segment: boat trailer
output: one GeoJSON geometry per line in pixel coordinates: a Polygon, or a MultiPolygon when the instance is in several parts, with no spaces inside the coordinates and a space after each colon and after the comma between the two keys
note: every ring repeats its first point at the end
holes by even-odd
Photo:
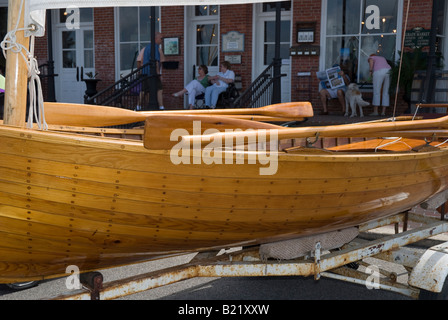
{"type": "Polygon", "coordinates": [[[448,242],[441,242],[421,250],[415,247],[419,241],[435,241],[428,238],[448,232],[448,222],[441,213],[441,220],[407,212],[358,226],[360,235],[339,249],[323,252],[320,242],[316,242],[313,249],[305,256],[294,260],[263,259],[260,255],[259,246],[222,251],[197,253],[188,263],[111,282],[103,282],[103,275],[99,272],[81,274],[82,289],[51,298],[57,300],[110,300],[167,285],[184,280],[199,277],[294,276],[313,276],[317,280],[323,277],[335,279],[395,292],[416,299],[448,299],[448,242]],[[396,273],[376,268],[372,268],[362,259],[373,258],[403,266],[408,274],[408,283],[398,283],[396,273]],[[377,228],[395,224],[395,234],[379,234],[372,231],[377,228]],[[409,221],[421,223],[422,227],[406,230],[409,221]],[[402,231],[398,232],[401,224],[402,231]]]}

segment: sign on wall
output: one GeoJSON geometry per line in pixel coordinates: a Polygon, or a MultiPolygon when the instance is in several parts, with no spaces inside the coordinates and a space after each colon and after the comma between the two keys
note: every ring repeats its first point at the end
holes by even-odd
{"type": "Polygon", "coordinates": [[[423,27],[416,27],[414,28],[406,31],[405,42],[405,44],[404,42],[405,47],[413,48],[420,48],[424,47],[429,46],[430,42],[430,30],[422,28],[423,27]]]}
{"type": "Polygon", "coordinates": [[[243,52],[244,50],[244,34],[240,33],[236,31],[231,31],[226,34],[222,34],[222,52],[243,52]]]}

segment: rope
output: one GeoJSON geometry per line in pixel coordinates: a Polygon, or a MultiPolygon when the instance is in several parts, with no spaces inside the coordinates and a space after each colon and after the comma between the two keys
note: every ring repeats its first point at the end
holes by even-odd
{"type": "Polygon", "coordinates": [[[406,146],[411,150],[412,150],[412,147],[411,147],[406,143],[404,141],[400,141],[402,140],[402,137],[400,137],[393,141],[386,143],[375,148],[375,152],[378,152],[378,149],[380,149],[389,145],[391,145],[399,142],[404,144],[406,146]]]}
{"type": "Polygon", "coordinates": [[[34,43],[35,37],[31,35],[30,48],[30,52],[28,58],[28,71],[29,85],[30,99],[29,112],[27,125],[28,129],[33,127],[33,120],[35,119],[40,130],[48,130],[48,126],[45,120],[44,107],[44,103],[43,99],[41,82],[39,76],[40,72],[38,68],[38,64],[37,59],[33,56],[34,50],[34,43]],[[35,91],[37,86],[37,92],[35,91]]]}
{"type": "MultiPolygon", "coordinates": [[[[33,127],[33,119],[35,118],[39,128],[47,131],[48,127],[45,120],[44,111],[44,106],[41,82],[39,76],[40,72],[38,68],[37,60],[34,56],[34,36],[31,36],[30,46],[30,50],[17,42],[16,34],[17,32],[34,31],[34,27],[18,28],[20,18],[18,18],[15,27],[7,33],[4,39],[0,44],[5,58],[6,60],[6,52],[9,50],[17,54],[20,54],[25,61],[28,68],[28,76],[29,82],[28,89],[30,94],[29,115],[27,125],[28,129],[33,127]]],[[[20,6],[18,17],[21,17],[23,8],[24,0],[22,0],[20,6]]]]}

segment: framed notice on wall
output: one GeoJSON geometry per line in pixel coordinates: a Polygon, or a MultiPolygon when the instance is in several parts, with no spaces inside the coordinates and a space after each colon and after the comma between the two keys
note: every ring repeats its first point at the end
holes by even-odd
{"type": "Polygon", "coordinates": [[[173,37],[169,38],[164,38],[163,41],[163,51],[164,55],[178,55],[180,54],[179,43],[179,38],[177,37],[173,37]]]}
{"type": "Polygon", "coordinates": [[[244,34],[240,33],[236,31],[231,31],[226,34],[222,34],[222,52],[243,52],[244,50],[244,34]]]}
{"type": "Polygon", "coordinates": [[[314,43],[315,41],[315,30],[316,22],[298,22],[297,25],[297,43],[314,43]]]}

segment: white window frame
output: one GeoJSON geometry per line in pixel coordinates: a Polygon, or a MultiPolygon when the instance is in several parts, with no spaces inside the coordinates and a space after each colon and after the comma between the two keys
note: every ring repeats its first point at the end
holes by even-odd
{"type": "MultiPolygon", "coordinates": [[[[122,73],[123,72],[120,68],[121,53],[120,46],[122,44],[120,41],[120,22],[119,7],[115,7],[114,10],[114,20],[115,54],[115,78],[117,82],[121,77],[127,75],[122,73]]],[[[161,30],[162,23],[161,8],[162,7],[158,7],[159,13],[158,30],[161,30]]],[[[137,43],[138,42],[140,47],[142,42],[140,38],[140,30],[139,30],[137,43]]],[[[140,15],[138,15],[138,19],[140,19],[140,15]]],[[[140,27],[140,23],[138,23],[139,29],[140,27]]],[[[125,43],[127,42],[122,42],[125,43]]]]}
{"type": "MultiPolygon", "coordinates": [[[[321,27],[321,48],[320,53],[319,70],[323,70],[325,68],[327,33],[326,35],[327,25],[327,14],[328,8],[327,4],[329,0],[322,0],[321,27]]],[[[396,41],[395,60],[399,59],[399,55],[398,52],[401,51],[401,46],[403,26],[403,12],[404,0],[398,0],[397,24],[396,41]]],[[[348,34],[343,36],[355,36],[360,38],[359,45],[360,47],[362,43],[361,25],[358,34],[348,34]]],[[[383,35],[395,35],[392,33],[386,33],[383,35]]],[[[366,87],[371,90],[371,85],[367,85],[366,87]]],[[[339,37],[342,35],[335,35],[335,37],[339,37]]],[[[359,68],[358,70],[358,77],[359,75],[359,68]]],[[[362,13],[360,11],[360,16],[362,13]]],[[[359,10],[362,11],[362,8],[359,10]]],[[[360,52],[360,50],[357,51],[360,52]]]]}

